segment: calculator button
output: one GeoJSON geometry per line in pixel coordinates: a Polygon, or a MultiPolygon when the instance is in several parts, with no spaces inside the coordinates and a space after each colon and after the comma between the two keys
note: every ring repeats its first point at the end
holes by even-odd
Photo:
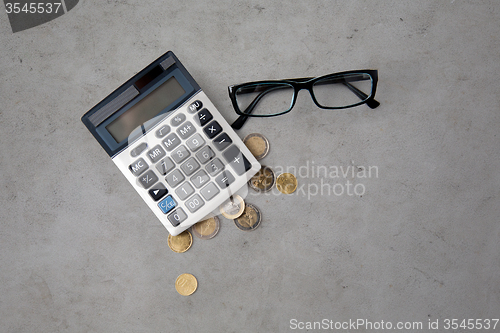
{"type": "Polygon", "coordinates": [[[206,108],[197,113],[197,114],[195,117],[196,122],[201,126],[205,126],[209,121],[213,119],[213,116],[206,108]]]}
{"type": "Polygon", "coordinates": [[[176,203],[174,199],[169,195],[164,199],[158,203],[158,207],[161,209],[164,214],[166,214],[174,208],[175,208],[177,204],[176,203]]]}
{"type": "Polygon", "coordinates": [[[135,162],[129,166],[129,170],[133,173],[134,176],[138,176],[146,170],[148,169],[148,165],[144,160],[142,157],[135,162]]]}
{"type": "Polygon", "coordinates": [[[166,125],[162,125],[155,133],[156,137],[158,138],[162,138],[170,132],[170,126],[166,125]]]}
{"type": "Polygon", "coordinates": [[[172,187],[175,187],[179,184],[185,179],[184,175],[180,172],[181,171],[177,169],[167,175],[165,179],[168,185],[172,187]]]}
{"type": "Polygon", "coordinates": [[[240,151],[238,147],[233,145],[227,149],[223,154],[223,155],[226,160],[232,167],[237,174],[241,176],[242,175],[251,168],[251,164],[246,158],[240,151]]]}
{"type": "Polygon", "coordinates": [[[160,183],[155,184],[148,192],[154,201],[158,201],[160,199],[168,193],[168,191],[163,183],[159,182],[160,183]]]}
{"type": "Polygon", "coordinates": [[[158,181],[158,178],[155,173],[151,170],[149,170],[138,178],[142,186],[146,189],[150,188],[150,187],[158,181]]]}
{"type": "Polygon", "coordinates": [[[217,158],[216,158],[208,164],[207,165],[205,168],[208,173],[212,176],[215,176],[216,174],[224,169],[224,166],[221,161],[217,158]]]}
{"type": "Polygon", "coordinates": [[[217,121],[212,121],[211,123],[204,128],[204,131],[208,137],[212,139],[222,131],[222,129],[220,125],[217,121]]]}
{"type": "Polygon", "coordinates": [[[186,120],[186,118],[185,114],[181,113],[177,113],[171,121],[171,125],[174,127],[178,126],[186,120]]]}
{"type": "Polygon", "coordinates": [[[215,156],[215,154],[212,149],[208,146],[204,146],[197,154],[196,152],[196,156],[201,163],[204,164],[210,160],[215,156]]]}
{"type": "Polygon", "coordinates": [[[179,225],[182,222],[187,219],[187,215],[186,214],[183,210],[182,208],[176,208],[169,216],[168,214],[168,219],[173,226],[175,227],[179,225]]]}
{"type": "Polygon", "coordinates": [[[143,151],[147,149],[147,144],[144,142],[143,142],[129,152],[132,157],[136,157],[140,155],[143,151]]]}
{"type": "Polygon", "coordinates": [[[163,140],[163,144],[165,145],[167,151],[169,152],[176,148],[180,143],[181,142],[179,138],[175,133],[171,133],[163,140]]]}
{"type": "Polygon", "coordinates": [[[190,152],[188,151],[184,145],[182,145],[170,154],[172,158],[176,163],[180,163],[190,156],[190,152]]]}
{"type": "Polygon", "coordinates": [[[162,149],[160,145],[158,145],[154,147],[149,151],[148,150],[148,155],[151,161],[154,163],[158,162],[159,160],[165,156],[165,152],[163,148],[162,149]]]}
{"type": "Polygon", "coordinates": [[[192,157],[191,157],[183,164],[180,167],[184,173],[188,176],[189,176],[194,173],[194,172],[200,168],[200,166],[196,160],[192,157]]]}
{"type": "Polygon", "coordinates": [[[181,136],[181,138],[185,140],[186,139],[196,132],[196,128],[192,124],[191,122],[186,122],[183,126],[177,129],[177,133],[181,136]]]}
{"type": "Polygon", "coordinates": [[[201,135],[197,133],[198,134],[196,134],[188,140],[186,142],[187,145],[190,150],[194,152],[199,149],[205,144],[205,140],[201,137],[201,135]]]}
{"type": "Polygon", "coordinates": [[[175,192],[177,195],[179,199],[184,200],[192,194],[194,193],[194,189],[189,182],[186,182],[180,186],[175,192]]]}
{"type": "Polygon", "coordinates": [[[216,148],[220,151],[224,150],[227,147],[232,143],[232,141],[229,136],[225,133],[224,133],[220,135],[213,141],[216,148]]]}
{"type": "Polygon", "coordinates": [[[198,100],[197,100],[188,106],[188,110],[190,113],[194,113],[200,110],[203,106],[202,102],[198,100]]]}
{"type": "Polygon", "coordinates": [[[204,205],[204,202],[202,198],[197,194],[195,194],[195,195],[185,202],[185,205],[191,213],[194,213],[195,212],[204,205]]]}
{"type": "Polygon", "coordinates": [[[198,172],[191,177],[191,181],[197,189],[198,188],[199,188],[206,184],[210,179],[210,178],[207,173],[203,170],[199,170],[198,172]]]}
{"type": "Polygon", "coordinates": [[[215,178],[216,183],[218,184],[221,189],[223,189],[227,187],[232,183],[236,180],[235,179],[233,175],[227,170],[225,171],[223,171],[220,175],[215,178]]]}
{"type": "Polygon", "coordinates": [[[172,160],[168,157],[167,157],[155,166],[157,167],[156,168],[161,175],[165,175],[176,167],[172,160]]]}
{"type": "Polygon", "coordinates": [[[211,182],[200,191],[200,192],[205,199],[205,200],[209,201],[210,200],[220,192],[213,182],[211,182]]]}

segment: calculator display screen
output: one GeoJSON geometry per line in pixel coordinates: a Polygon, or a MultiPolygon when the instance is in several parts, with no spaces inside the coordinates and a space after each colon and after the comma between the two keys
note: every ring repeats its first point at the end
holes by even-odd
{"type": "Polygon", "coordinates": [[[173,76],[166,81],[144,98],[130,108],[109,124],[106,128],[113,138],[119,143],[127,138],[134,129],[156,116],[168,106],[183,95],[185,91],[176,79],[173,76]]]}

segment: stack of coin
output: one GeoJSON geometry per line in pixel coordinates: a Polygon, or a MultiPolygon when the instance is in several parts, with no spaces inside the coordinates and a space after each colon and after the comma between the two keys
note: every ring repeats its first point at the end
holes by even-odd
{"type": "MultiPolygon", "coordinates": [[[[259,209],[255,205],[245,202],[241,196],[237,195],[233,195],[223,204],[219,208],[221,214],[228,219],[232,219],[235,224],[240,230],[251,231],[259,227],[262,219],[262,215],[259,209]]],[[[295,176],[290,173],[283,173],[276,177],[272,169],[269,167],[262,165],[261,169],[257,174],[253,176],[249,182],[249,186],[257,192],[266,192],[271,190],[275,186],[282,194],[292,194],[296,189],[298,184],[295,176]]],[[[246,136],[243,141],[253,155],[259,160],[263,159],[269,152],[269,141],[262,134],[254,133],[246,136]]],[[[220,222],[218,216],[213,216],[192,226],[191,230],[199,239],[211,239],[217,234],[220,228],[220,222]]],[[[172,251],[179,253],[185,252],[191,247],[193,239],[191,233],[187,230],[175,237],[169,235],[168,240],[168,244],[172,251]]],[[[196,290],[198,285],[197,279],[191,274],[186,273],[179,276],[175,283],[175,287],[179,294],[186,296],[193,294],[196,290]]]]}

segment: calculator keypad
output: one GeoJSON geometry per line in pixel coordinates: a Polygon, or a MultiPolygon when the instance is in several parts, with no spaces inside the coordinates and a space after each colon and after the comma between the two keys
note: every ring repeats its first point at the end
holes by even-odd
{"type": "Polygon", "coordinates": [[[252,167],[250,163],[220,124],[208,108],[199,99],[185,107],[187,112],[177,112],[171,117],[165,118],[149,137],[146,142],[140,142],[131,150],[131,154],[135,159],[128,167],[130,171],[137,179],[137,184],[146,191],[172,226],[176,227],[216,198],[223,191],[234,183],[237,177],[242,175],[252,167]]]}

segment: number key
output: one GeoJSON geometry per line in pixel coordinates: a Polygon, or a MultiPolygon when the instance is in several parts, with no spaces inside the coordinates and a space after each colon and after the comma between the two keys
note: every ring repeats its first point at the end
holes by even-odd
{"type": "Polygon", "coordinates": [[[196,152],[196,156],[201,163],[202,164],[204,164],[210,160],[215,156],[215,154],[212,149],[208,146],[204,146],[197,154],[196,152]]]}
{"type": "Polygon", "coordinates": [[[161,175],[165,175],[176,167],[172,160],[168,157],[167,157],[155,166],[157,167],[156,168],[161,175]]]}
{"type": "Polygon", "coordinates": [[[188,197],[193,193],[194,193],[194,189],[189,182],[186,181],[186,182],[179,187],[175,192],[179,198],[179,199],[184,200],[188,197]]]}
{"type": "Polygon", "coordinates": [[[175,227],[177,226],[187,218],[187,216],[185,212],[184,212],[182,208],[176,208],[169,216],[168,214],[168,218],[172,225],[175,227]]]}
{"type": "Polygon", "coordinates": [[[216,175],[219,172],[224,169],[224,166],[221,161],[217,158],[215,159],[205,167],[206,171],[212,176],[216,175]]]}
{"type": "Polygon", "coordinates": [[[206,184],[205,183],[209,181],[210,178],[207,173],[203,170],[199,170],[198,172],[191,177],[191,181],[194,185],[197,188],[199,188],[206,184]]]}
{"type": "Polygon", "coordinates": [[[200,166],[196,160],[192,157],[189,159],[183,164],[181,166],[182,171],[188,176],[189,176],[195,172],[196,170],[200,168],[200,166]]]}
{"type": "Polygon", "coordinates": [[[190,153],[183,144],[181,146],[172,152],[171,155],[172,159],[177,163],[180,163],[186,159],[190,156],[190,153]]]}
{"type": "Polygon", "coordinates": [[[169,186],[174,187],[175,187],[182,182],[185,178],[181,172],[179,172],[181,171],[177,169],[167,175],[165,179],[169,186]]]}
{"type": "Polygon", "coordinates": [[[188,208],[191,213],[193,213],[195,212],[204,205],[204,202],[202,198],[197,194],[195,194],[195,195],[185,202],[186,207],[188,208]]]}
{"type": "Polygon", "coordinates": [[[187,141],[186,143],[189,149],[194,152],[201,148],[205,143],[205,141],[201,136],[200,134],[196,134],[188,140],[187,141]]]}

